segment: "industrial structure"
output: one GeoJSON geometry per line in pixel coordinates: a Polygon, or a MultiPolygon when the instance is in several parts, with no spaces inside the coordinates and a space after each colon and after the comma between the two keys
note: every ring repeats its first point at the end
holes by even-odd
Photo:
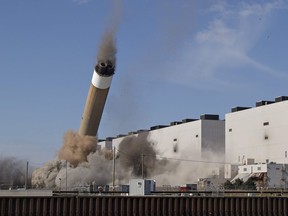
{"type": "MultiPolygon", "coordinates": [[[[171,122],[170,125],[160,125],[151,127],[149,130],[139,130],[136,132],[131,132],[126,135],[119,135],[115,137],[109,137],[99,142],[99,148],[104,148],[112,149],[113,146],[117,148],[122,141],[127,137],[132,136],[137,136],[141,133],[147,133],[147,137],[148,141],[153,143],[161,156],[188,159],[192,158],[196,161],[208,160],[213,161],[225,158],[225,167],[223,164],[223,170],[218,169],[217,175],[223,175],[223,179],[231,179],[244,175],[242,166],[250,166],[248,175],[244,178],[247,181],[247,176],[252,177],[259,175],[261,178],[267,176],[270,181],[264,181],[260,184],[260,178],[254,178],[255,181],[258,180],[258,185],[264,185],[267,188],[287,188],[288,184],[286,177],[287,173],[285,164],[288,164],[288,146],[286,142],[288,139],[288,96],[281,96],[272,101],[257,101],[255,107],[236,107],[232,108],[231,113],[227,113],[224,120],[219,120],[219,115],[203,115],[198,119],[185,119],[181,121],[171,122]],[[272,167],[277,166],[282,177],[280,178],[280,174],[271,174],[272,167]],[[256,172],[259,171],[259,167],[261,167],[261,172],[256,172]],[[281,183],[274,183],[279,180],[281,183]]],[[[211,176],[198,176],[199,179],[205,179],[208,181],[211,176]]],[[[216,169],[210,171],[215,173],[216,169]]]]}
{"type": "Polygon", "coordinates": [[[234,164],[244,164],[246,158],[254,159],[256,163],[267,163],[271,162],[284,163],[288,163],[288,147],[287,143],[288,137],[288,97],[282,96],[277,98],[273,101],[262,101],[256,102],[256,107],[251,108],[245,107],[238,107],[232,108],[232,112],[225,115],[225,140],[226,162],[234,164]]]}
{"type": "MultiPolygon", "coordinates": [[[[288,97],[279,97],[272,101],[258,101],[255,108],[241,107],[232,108],[232,112],[226,115],[224,120],[219,120],[219,115],[203,115],[198,119],[187,119],[177,122],[172,122],[168,125],[153,126],[148,130],[140,130],[115,137],[109,137],[104,140],[99,140],[98,149],[104,148],[109,149],[118,148],[122,141],[129,137],[136,137],[144,134],[148,142],[152,143],[160,155],[164,157],[191,159],[195,161],[214,161],[216,154],[218,160],[222,159],[225,164],[225,172],[211,170],[212,177],[199,176],[198,188],[194,191],[173,191],[163,192],[155,190],[155,185],[143,179],[132,180],[129,186],[133,188],[129,197],[126,193],[106,192],[100,193],[60,191],[42,195],[27,195],[26,191],[15,194],[9,194],[6,190],[0,198],[0,215],[23,215],[27,214],[36,215],[159,215],[288,215],[288,209],[288,164],[287,154],[288,148],[286,142],[288,135],[288,97]],[[258,191],[226,191],[213,188],[219,181],[226,178],[233,182],[237,179],[247,180],[252,179],[256,184],[258,191]]],[[[96,135],[100,119],[91,116],[90,108],[85,109],[79,133],[83,135],[96,135]],[[95,129],[94,120],[97,124],[95,129]]],[[[106,97],[99,96],[105,104],[106,97]]],[[[103,106],[98,114],[103,112],[103,106]]],[[[86,106],[90,106],[87,99],[86,106]]],[[[185,172],[190,172],[189,167],[185,172]]]]}
{"type": "Polygon", "coordinates": [[[225,153],[225,136],[224,132],[225,128],[225,121],[219,119],[219,115],[204,114],[198,119],[185,119],[181,121],[171,122],[170,125],[159,125],[150,127],[150,130],[140,130],[136,132],[131,132],[126,135],[120,135],[116,137],[109,137],[104,140],[100,140],[98,144],[100,148],[104,148],[112,149],[112,146],[118,147],[121,142],[127,137],[132,136],[137,136],[141,133],[147,133],[147,141],[152,143],[161,156],[166,157],[187,158],[191,158],[192,155],[195,160],[209,160],[210,154],[218,155],[223,158],[225,153]]]}
{"type": "Polygon", "coordinates": [[[244,181],[244,182],[248,180],[249,178],[253,180],[258,190],[267,189],[276,189],[274,188],[282,189],[286,189],[287,187],[288,181],[288,164],[279,164],[273,163],[265,164],[267,163],[260,164],[251,164],[238,166],[238,173],[232,180],[232,182],[239,178],[240,179],[244,181]]]}
{"type": "Polygon", "coordinates": [[[105,62],[99,61],[95,67],[88,94],[85,107],[83,112],[81,124],[78,132],[81,135],[96,136],[102,115],[104,107],[114,72],[115,67],[110,60],[105,62]]]}
{"type": "Polygon", "coordinates": [[[14,197],[10,196],[0,197],[0,215],[10,216],[19,215],[43,215],[64,216],[62,215],[77,216],[98,215],[108,216],[145,215],[199,215],[203,216],[214,215],[288,215],[288,200],[287,196],[281,196],[279,193],[272,196],[268,194],[264,196],[224,196],[226,197],[218,196],[174,196],[153,195],[151,196],[128,196],[108,195],[104,196],[78,195],[49,196],[43,197],[14,197]]]}

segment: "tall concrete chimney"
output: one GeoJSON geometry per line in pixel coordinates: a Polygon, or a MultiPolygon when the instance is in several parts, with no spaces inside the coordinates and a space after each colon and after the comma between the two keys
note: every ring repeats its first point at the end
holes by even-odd
{"type": "Polygon", "coordinates": [[[99,126],[103,111],[110,86],[115,69],[115,65],[113,65],[111,61],[105,61],[107,62],[102,61],[98,61],[95,67],[90,87],[87,98],[86,103],[82,117],[81,124],[78,133],[81,135],[96,136],[98,131],[99,126]]]}

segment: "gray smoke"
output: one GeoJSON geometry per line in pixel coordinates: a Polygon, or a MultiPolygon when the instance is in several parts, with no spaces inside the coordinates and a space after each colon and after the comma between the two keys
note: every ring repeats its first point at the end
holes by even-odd
{"type": "Polygon", "coordinates": [[[0,157],[0,188],[7,189],[6,187],[24,187],[25,181],[25,174],[27,165],[26,161],[17,159],[13,157],[0,157]]]}
{"type": "Polygon", "coordinates": [[[149,139],[149,132],[142,132],[137,135],[129,136],[123,139],[119,145],[118,158],[116,163],[118,164],[117,172],[116,176],[119,175],[119,180],[123,180],[126,184],[131,177],[142,177],[142,163],[143,165],[143,173],[145,178],[150,178],[155,179],[158,185],[179,185],[189,183],[196,183],[199,178],[214,177],[221,174],[221,167],[223,167],[224,158],[223,154],[218,152],[218,150],[211,148],[202,153],[202,155],[196,154],[192,145],[180,151],[176,151],[168,158],[166,158],[160,154],[161,150],[161,146],[158,146],[157,139],[153,141],[149,139]],[[142,155],[144,156],[142,160],[142,155]]]}
{"type": "Polygon", "coordinates": [[[156,179],[157,185],[179,185],[187,183],[196,183],[199,177],[206,177],[216,172],[219,164],[209,163],[209,161],[219,161],[219,157],[213,152],[206,152],[205,155],[210,157],[209,158],[206,163],[203,158],[203,162],[194,159],[200,156],[195,154],[192,146],[179,153],[174,151],[174,155],[169,158],[161,157],[160,153],[161,151],[160,146],[158,146],[157,142],[149,140],[149,132],[144,132],[137,135],[132,135],[125,138],[119,143],[118,159],[116,159],[117,171],[116,175],[118,178],[119,182],[123,181],[127,184],[130,178],[142,178],[142,164],[143,166],[143,170],[144,178],[156,179]]]}
{"type": "Polygon", "coordinates": [[[142,163],[143,165],[143,171],[144,177],[150,177],[154,170],[157,162],[156,157],[157,153],[152,143],[147,141],[147,137],[148,133],[144,132],[146,133],[141,133],[137,136],[133,136],[129,137],[123,139],[119,146],[119,162],[122,168],[131,171],[132,176],[138,177],[142,177],[142,163]]]}
{"type": "Polygon", "coordinates": [[[105,61],[103,62],[110,61],[115,67],[116,63],[116,55],[117,51],[116,44],[116,34],[121,18],[121,0],[113,0],[113,9],[111,14],[113,15],[110,19],[109,28],[102,37],[97,57],[97,61],[105,61]]]}
{"type": "Polygon", "coordinates": [[[110,30],[112,31],[107,31],[106,34],[103,35],[102,42],[101,42],[97,58],[98,61],[100,61],[104,62],[109,61],[114,65],[116,64],[116,53],[117,53],[115,37],[115,31],[114,31],[110,30]]]}
{"type": "Polygon", "coordinates": [[[65,161],[62,161],[58,159],[56,159],[46,163],[45,165],[35,170],[32,175],[32,186],[35,188],[41,188],[52,189],[56,188],[56,186],[57,176],[60,171],[65,165],[65,161]]]}
{"type": "MultiPolygon", "coordinates": [[[[186,70],[180,71],[176,69],[171,70],[171,68],[178,68],[177,59],[182,52],[190,42],[193,35],[193,30],[196,23],[197,1],[176,1],[158,0],[156,1],[124,1],[124,6],[129,3],[129,8],[133,8],[133,10],[124,10],[124,19],[129,20],[124,28],[133,32],[128,36],[130,41],[126,47],[125,56],[127,56],[127,62],[122,62],[123,72],[126,76],[121,76],[117,91],[108,96],[113,99],[107,101],[106,113],[107,119],[106,125],[111,125],[110,130],[110,134],[118,134],[125,133],[136,128],[147,127],[150,123],[145,126],[142,122],[147,122],[147,118],[151,121],[152,116],[157,116],[157,112],[153,103],[151,103],[151,97],[147,97],[147,94],[166,94],[165,90],[159,87],[159,83],[165,83],[173,77],[173,82],[177,80],[177,77],[183,77],[178,75],[186,70]],[[145,19],[150,24],[142,26],[145,19]],[[149,83],[149,89],[145,86],[147,82],[149,83]],[[119,107],[121,107],[121,115],[119,115],[119,107]],[[143,96],[142,100],[138,99],[143,96]]],[[[158,100],[164,101],[167,97],[158,100]]]]}
{"type": "MultiPolygon", "coordinates": [[[[67,187],[71,189],[78,186],[86,186],[95,183],[98,185],[103,185],[111,183],[112,179],[112,164],[113,154],[111,150],[103,149],[96,151],[97,140],[92,138],[94,137],[86,136],[82,137],[76,133],[69,130],[64,137],[64,143],[56,159],[48,162],[44,166],[37,169],[33,172],[32,181],[32,185],[36,188],[48,188],[55,189],[66,186],[66,171],[67,173],[67,187]],[[93,144],[96,145],[92,148],[93,144]]],[[[154,170],[156,159],[156,152],[152,144],[147,141],[147,134],[142,133],[138,136],[132,136],[124,139],[120,144],[116,162],[117,178],[119,182],[123,181],[127,182],[131,176],[141,176],[142,172],[142,164],[141,155],[144,154],[144,175],[149,177],[154,170]]]]}
{"type": "MultiPolygon", "coordinates": [[[[148,132],[143,132],[136,135],[132,135],[124,138],[119,144],[116,155],[116,184],[127,184],[130,178],[142,177],[142,162],[143,164],[143,173],[145,178],[150,178],[155,179],[158,185],[176,185],[188,183],[195,183],[199,177],[206,177],[212,174],[220,174],[217,168],[220,164],[210,163],[192,160],[200,156],[193,153],[193,147],[186,149],[179,154],[175,153],[175,159],[179,158],[181,160],[173,160],[173,158],[160,158],[157,143],[149,141],[148,136],[148,132]],[[144,156],[142,160],[142,155],[144,156]]],[[[66,187],[66,182],[69,190],[79,186],[100,185],[112,184],[112,164],[113,154],[111,149],[104,149],[92,151],[88,154],[85,160],[79,162],[76,166],[65,160],[56,159],[47,163],[42,167],[34,171],[32,181],[32,185],[37,188],[46,188],[57,189],[66,187]]],[[[220,155],[215,154],[215,152],[205,152],[205,156],[209,158],[209,161],[219,161],[220,155]]],[[[73,137],[78,137],[75,133],[73,137]]]]}
{"type": "Polygon", "coordinates": [[[159,185],[180,185],[190,183],[197,183],[198,179],[201,178],[213,177],[214,178],[223,178],[223,170],[224,158],[223,154],[208,150],[200,155],[194,151],[192,144],[191,147],[187,147],[181,151],[177,154],[171,155],[170,158],[162,158],[161,165],[158,165],[153,174],[153,177],[159,185]]]}
{"type": "MultiPolygon", "coordinates": [[[[66,181],[68,189],[74,189],[72,187],[92,185],[90,184],[103,185],[110,184],[112,180],[112,164],[113,154],[111,150],[105,149],[94,151],[94,148],[87,148],[91,150],[87,157],[81,158],[88,152],[82,153],[88,149],[79,146],[83,142],[91,141],[89,136],[81,137],[76,133],[68,131],[65,136],[64,141],[70,143],[65,143],[58,155],[66,155],[62,152],[68,152],[67,155],[71,156],[72,160],[69,161],[67,156],[66,161],[59,157],[54,160],[48,162],[42,167],[35,170],[32,177],[32,185],[36,188],[46,188],[57,189],[66,187],[66,181]],[[66,172],[67,174],[67,182],[66,179],[66,172]],[[77,165],[75,162],[76,157],[77,165]],[[80,157],[76,155],[82,155],[80,157]],[[73,155],[75,152],[75,157],[73,155]]],[[[140,177],[142,174],[142,153],[144,156],[143,160],[144,162],[143,167],[144,177],[152,177],[155,173],[159,173],[159,170],[164,171],[161,167],[168,164],[163,160],[160,161],[156,159],[157,152],[154,147],[153,144],[147,141],[147,137],[148,133],[141,133],[137,136],[131,136],[123,139],[119,146],[116,161],[116,174],[118,183],[123,182],[127,183],[131,177],[140,177]]]]}
{"type": "Polygon", "coordinates": [[[111,181],[111,177],[112,163],[107,156],[110,153],[105,153],[109,150],[104,150],[91,153],[87,156],[87,161],[80,162],[76,167],[65,160],[56,159],[47,163],[42,167],[34,171],[33,175],[32,182],[33,187],[38,188],[62,189],[66,189],[66,181],[67,183],[68,190],[73,190],[74,187],[84,186],[88,186],[96,182],[96,184],[101,185],[105,185],[111,181]]]}

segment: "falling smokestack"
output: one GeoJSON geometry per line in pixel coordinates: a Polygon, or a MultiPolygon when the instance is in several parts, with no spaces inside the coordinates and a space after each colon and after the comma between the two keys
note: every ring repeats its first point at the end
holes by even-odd
{"type": "Polygon", "coordinates": [[[99,59],[95,67],[92,79],[85,106],[79,131],[80,136],[81,135],[96,136],[106,100],[109,90],[112,79],[115,69],[115,63],[109,60],[104,61],[99,59]]]}

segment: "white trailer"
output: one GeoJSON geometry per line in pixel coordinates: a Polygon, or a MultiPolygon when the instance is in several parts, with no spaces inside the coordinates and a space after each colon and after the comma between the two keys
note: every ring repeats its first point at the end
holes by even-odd
{"type": "Polygon", "coordinates": [[[129,182],[129,195],[133,196],[137,196],[148,195],[155,191],[156,189],[156,184],[155,180],[147,179],[130,179],[129,182]]]}

